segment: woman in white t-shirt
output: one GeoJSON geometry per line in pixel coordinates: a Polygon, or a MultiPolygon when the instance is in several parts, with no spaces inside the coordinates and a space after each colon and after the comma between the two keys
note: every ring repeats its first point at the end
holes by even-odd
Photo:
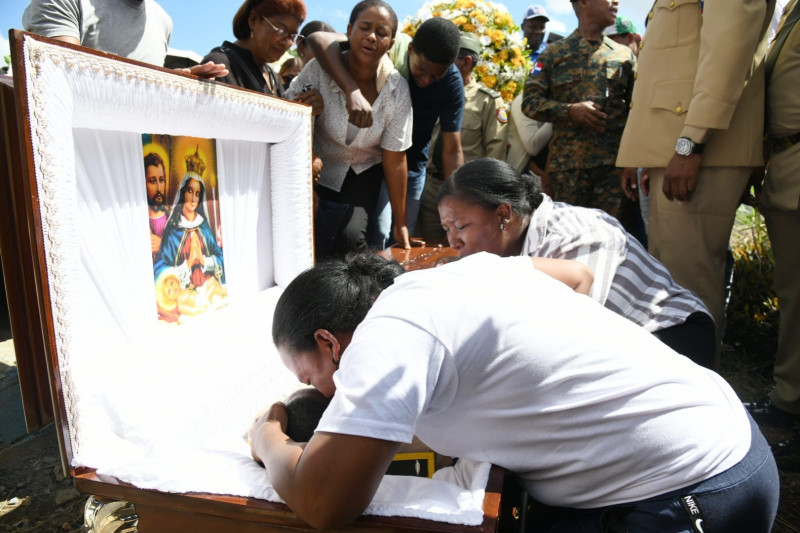
{"type": "Polygon", "coordinates": [[[272,485],[296,514],[317,528],[338,527],[355,519],[368,505],[401,442],[410,442],[415,433],[435,451],[451,456],[497,464],[515,473],[539,506],[534,521],[541,531],[604,531],[602,525],[616,520],[630,531],[769,531],[777,509],[779,477],[768,445],[728,384],[721,377],[679,355],[641,328],[537,270],[529,257],[500,257],[482,252],[437,268],[406,273],[396,264],[368,254],[322,263],[301,274],[286,288],[275,309],[272,337],[286,366],[301,380],[333,399],[308,444],[296,444],[285,435],[286,410],[277,403],[255,424],[251,432],[253,457],[265,464],[272,485]]]}

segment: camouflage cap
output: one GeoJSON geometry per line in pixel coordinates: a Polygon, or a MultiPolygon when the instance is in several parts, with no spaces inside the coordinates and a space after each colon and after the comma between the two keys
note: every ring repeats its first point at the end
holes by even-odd
{"type": "Polygon", "coordinates": [[[615,24],[608,27],[604,30],[604,35],[608,36],[628,34],[634,34],[638,32],[634,24],[630,18],[626,16],[617,16],[615,24]]]}
{"type": "Polygon", "coordinates": [[[468,50],[480,55],[482,51],[482,46],[479,38],[476,33],[461,31],[460,34],[460,48],[468,50]]]}

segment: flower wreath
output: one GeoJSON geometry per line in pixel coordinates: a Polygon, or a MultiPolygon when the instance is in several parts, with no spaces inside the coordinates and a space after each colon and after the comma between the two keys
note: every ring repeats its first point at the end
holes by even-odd
{"type": "Polygon", "coordinates": [[[532,63],[526,51],[526,42],[520,30],[504,5],[485,0],[456,0],[440,2],[426,2],[415,15],[410,16],[404,21],[403,32],[413,37],[422,22],[432,17],[441,17],[453,21],[460,30],[477,34],[483,46],[483,50],[474,69],[475,78],[489,88],[499,91],[504,101],[509,102],[523,90],[526,77],[532,68],[532,63]]]}

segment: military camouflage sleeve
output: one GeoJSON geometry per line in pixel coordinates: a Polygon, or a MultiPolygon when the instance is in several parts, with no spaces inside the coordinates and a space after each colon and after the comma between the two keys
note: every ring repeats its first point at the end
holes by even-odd
{"type": "Polygon", "coordinates": [[[565,122],[569,120],[568,112],[569,104],[552,99],[553,60],[548,47],[539,57],[542,67],[539,74],[529,74],[525,84],[522,105],[522,112],[529,117],[544,122],[565,122]]]}

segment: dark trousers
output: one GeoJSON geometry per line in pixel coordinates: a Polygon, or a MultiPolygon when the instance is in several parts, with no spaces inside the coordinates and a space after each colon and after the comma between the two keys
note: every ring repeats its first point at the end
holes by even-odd
{"type": "MultiPolygon", "coordinates": [[[[701,532],[770,533],[777,511],[780,484],[776,464],[769,446],[751,417],[751,448],[740,462],[724,472],[694,485],[644,500],[597,509],[577,509],[548,507],[537,503],[529,532],[564,533],[693,533],[701,532]],[[690,510],[698,509],[700,514],[690,514],[690,510]],[[690,504],[685,497],[691,497],[690,504]]],[[[686,428],[687,431],[699,431],[703,428],[686,428]]]]}
{"type": "Polygon", "coordinates": [[[358,174],[349,169],[339,193],[321,185],[316,186],[316,191],[319,197],[319,205],[315,222],[315,250],[317,259],[368,249],[366,233],[370,215],[374,212],[383,178],[382,164],[377,164],[358,174]]]}
{"type": "Polygon", "coordinates": [[[657,338],[677,352],[689,358],[696,363],[712,370],[714,365],[716,345],[715,336],[715,326],[712,318],[704,312],[695,312],[690,315],[684,323],[657,331],[653,333],[657,338]]]}

